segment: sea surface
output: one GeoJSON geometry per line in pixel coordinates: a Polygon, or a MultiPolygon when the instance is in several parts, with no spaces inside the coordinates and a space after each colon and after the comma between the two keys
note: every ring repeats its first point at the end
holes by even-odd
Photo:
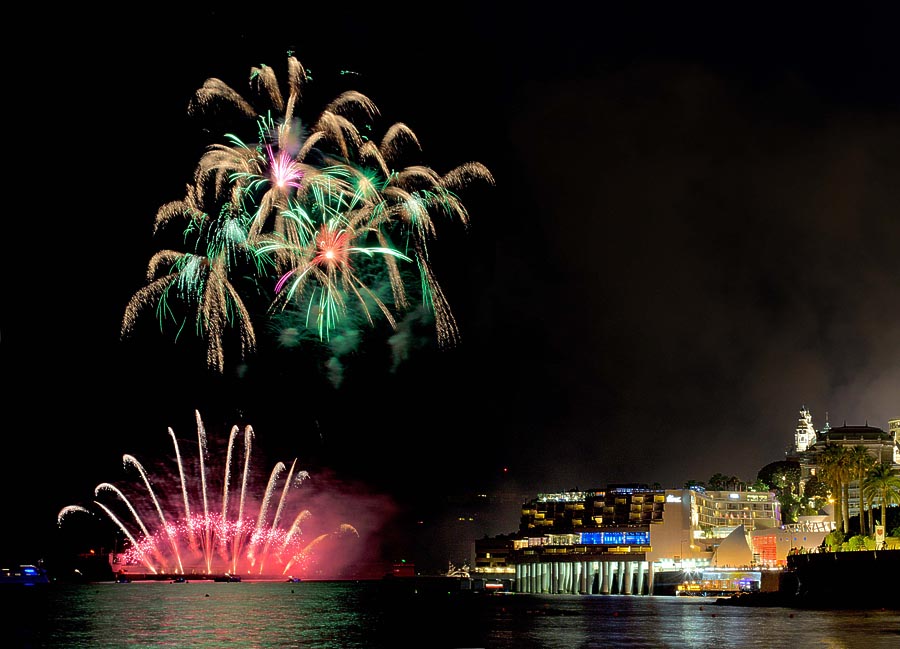
{"type": "Polygon", "coordinates": [[[79,649],[163,647],[357,649],[405,648],[440,649],[484,648],[499,649],[716,648],[747,647],[804,649],[808,647],[882,649],[900,649],[900,610],[811,610],[782,607],[717,606],[714,599],[666,596],[662,597],[505,594],[417,588],[388,581],[282,583],[245,581],[236,583],[192,581],[186,583],[156,582],[61,584],[33,587],[4,587],[0,595],[4,649],[33,647],[79,649]]]}

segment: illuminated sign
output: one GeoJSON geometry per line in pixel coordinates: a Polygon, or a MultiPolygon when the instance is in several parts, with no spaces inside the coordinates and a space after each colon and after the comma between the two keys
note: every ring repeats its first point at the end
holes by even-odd
{"type": "Polygon", "coordinates": [[[587,532],[581,533],[581,543],[591,545],[650,545],[650,533],[647,531],[631,531],[623,532],[587,532]]]}
{"type": "Polygon", "coordinates": [[[666,502],[669,503],[680,503],[682,502],[682,498],[683,497],[670,494],[666,494],[666,502]]]}

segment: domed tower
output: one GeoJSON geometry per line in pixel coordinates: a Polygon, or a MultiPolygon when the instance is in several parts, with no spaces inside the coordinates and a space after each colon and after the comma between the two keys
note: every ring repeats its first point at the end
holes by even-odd
{"type": "Polygon", "coordinates": [[[815,444],[816,440],[816,432],[813,426],[811,413],[804,404],[800,410],[800,415],[797,427],[795,431],[794,448],[795,452],[800,453],[805,451],[815,444]]]}

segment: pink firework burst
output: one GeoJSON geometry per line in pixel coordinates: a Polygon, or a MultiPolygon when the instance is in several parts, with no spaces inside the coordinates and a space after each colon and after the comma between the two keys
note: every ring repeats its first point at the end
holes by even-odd
{"type": "Polygon", "coordinates": [[[272,182],[280,188],[291,187],[298,189],[301,187],[301,183],[304,173],[300,166],[286,150],[278,150],[277,156],[273,150],[272,145],[266,146],[272,182]]]}
{"type": "MultiPolygon", "coordinates": [[[[276,462],[264,487],[252,467],[253,428],[233,426],[229,436],[223,465],[208,467],[206,460],[210,455],[206,434],[200,415],[197,411],[197,455],[194,461],[183,461],[178,438],[170,427],[169,432],[174,447],[177,470],[167,479],[154,479],[137,458],[129,454],[123,455],[123,467],[137,472],[139,480],[120,488],[108,482],[96,486],[94,503],[110,520],[123,538],[122,549],[109,557],[113,571],[132,574],[243,575],[265,578],[281,576],[290,568],[301,573],[323,560],[334,563],[350,546],[322,547],[323,530],[298,493],[310,474],[296,468],[296,458],[292,463],[276,462]]],[[[82,506],[67,506],[58,514],[58,522],[76,512],[91,513],[82,506]]],[[[339,539],[346,536],[343,525],[323,535],[327,538],[339,539]]],[[[328,515],[327,527],[333,526],[333,515],[328,515]]]]}

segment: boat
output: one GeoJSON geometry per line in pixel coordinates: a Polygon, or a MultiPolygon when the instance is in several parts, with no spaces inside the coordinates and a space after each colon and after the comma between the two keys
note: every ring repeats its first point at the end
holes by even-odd
{"type": "Polygon", "coordinates": [[[183,576],[178,576],[173,579],[171,583],[188,583],[187,579],[183,576]]]}
{"type": "Polygon", "coordinates": [[[226,573],[227,574],[214,577],[214,582],[241,582],[241,577],[238,575],[233,575],[226,573]]]}
{"type": "Polygon", "coordinates": [[[298,577],[288,577],[287,582],[290,583],[299,583],[303,580],[302,579],[298,577]]]}
{"type": "Polygon", "coordinates": [[[48,584],[50,580],[45,569],[41,567],[30,564],[24,564],[15,569],[4,568],[0,569],[0,584],[28,586],[34,586],[48,584]]]}

